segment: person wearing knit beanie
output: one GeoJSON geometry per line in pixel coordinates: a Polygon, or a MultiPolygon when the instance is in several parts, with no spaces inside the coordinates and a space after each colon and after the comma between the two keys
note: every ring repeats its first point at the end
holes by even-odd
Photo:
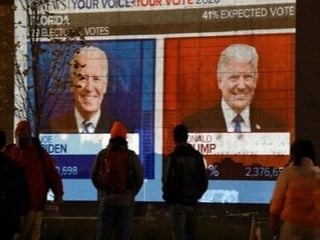
{"type": "Polygon", "coordinates": [[[115,121],[113,124],[113,125],[110,132],[111,136],[111,138],[120,137],[124,138],[125,140],[126,138],[127,131],[123,124],[119,121],[115,121]]]}
{"type": "Polygon", "coordinates": [[[30,122],[24,120],[17,123],[15,130],[15,134],[16,144],[14,144],[9,148],[6,149],[6,153],[14,163],[23,168],[26,174],[28,189],[28,193],[27,210],[21,220],[20,218],[21,225],[18,239],[40,239],[43,214],[47,201],[47,194],[50,188],[52,190],[54,197],[53,205],[59,207],[63,199],[63,186],[61,177],[56,168],[54,160],[45,149],[35,145],[32,141],[32,134],[30,122]]]}
{"type": "Polygon", "coordinates": [[[24,120],[22,120],[16,125],[15,134],[16,139],[17,143],[17,144],[20,148],[24,148],[28,146],[30,144],[31,140],[31,127],[28,121],[24,120]]]}
{"type": "Polygon", "coordinates": [[[30,124],[27,120],[23,120],[19,122],[18,122],[16,126],[15,133],[16,133],[20,131],[26,131],[31,134],[31,128],[30,124]]]}
{"type": "Polygon", "coordinates": [[[131,239],[132,227],[135,204],[135,198],[142,186],[143,182],[143,169],[141,161],[136,153],[128,148],[128,143],[126,139],[127,131],[124,125],[119,121],[114,121],[110,133],[110,137],[108,145],[100,151],[98,153],[93,163],[91,179],[94,186],[99,191],[99,200],[98,223],[96,240],[112,239],[110,238],[115,231],[115,239],[131,239]]]}

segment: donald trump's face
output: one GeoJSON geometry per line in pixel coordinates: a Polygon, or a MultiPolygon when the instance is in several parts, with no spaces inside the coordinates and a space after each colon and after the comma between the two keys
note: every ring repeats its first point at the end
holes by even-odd
{"type": "Polygon", "coordinates": [[[255,91],[257,84],[258,74],[255,69],[250,63],[243,61],[235,61],[230,59],[224,66],[223,70],[220,74],[218,80],[218,86],[222,93],[222,96],[227,103],[235,112],[240,113],[245,107],[249,106],[254,96],[255,91]]]}

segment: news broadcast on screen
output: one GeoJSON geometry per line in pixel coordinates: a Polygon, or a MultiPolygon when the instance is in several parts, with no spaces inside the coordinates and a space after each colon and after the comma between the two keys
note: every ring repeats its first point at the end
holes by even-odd
{"type": "MultiPolygon", "coordinates": [[[[47,51],[40,56],[44,84],[54,65],[51,60],[54,48],[66,48],[60,73],[69,86],[65,88],[63,101],[56,101],[52,96],[52,101],[43,107],[44,111],[54,104],[54,110],[40,131],[41,144],[55,159],[58,171],[63,179],[65,201],[93,201],[97,199],[97,193],[91,182],[91,167],[97,153],[108,144],[110,136],[110,126],[113,120],[121,120],[126,127],[128,144],[139,156],[144,168],[144,184],[135,200],[145,202],[162,202],[161,180],[165,156],[173,150],[172,130],[177,123],[184,123],[189,130],[188,142],[204,155],[209,179],[209,187],[200,201],[206,203],[269,203],[275,181],[289,160],[290,144],[294,138],[295,128],[295,32],[296,0],[108,0],[62,0],[54,1],[41,10],[40,25],[41,47],[47,51]],[[77,121],[70,116],[77,115],[78,97],[82,90],[81,79],[76,83],[73,79],[78,65],[84,66],[95,66],[90,69],[98,78],[93,87],[98,89],[97,105],[103,119],[98,131],[84,132],[77,127],[77,121]],[[77,28],[84,35],[80,41],[56,42],[49,40],[58,37],[65,38],[71,28],[77,28]],[[82,51],[97,51],[101,57],[95,58],[94,62],[82,64],[77,56],[82,51]],[[240,119],[234,120],[234,112],[241,113],[240,119]],[[99,80],[104,81],[100,87],[99,80]]],[[[16,39],[26,43],[23,51],[30,52],[30,46],[21,28],[16,34],[16,39]]],[[[17,19],[22,14],[17,0],[17,19]]]]}

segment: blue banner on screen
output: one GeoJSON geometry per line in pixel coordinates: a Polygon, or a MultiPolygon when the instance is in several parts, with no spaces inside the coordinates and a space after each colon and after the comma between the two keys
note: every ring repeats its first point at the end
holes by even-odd
{"type": "MultiPolygon", "coordinates": [[[[98,152],[105,148],[108,143],[111,134],[41,134],[40,138],[42,145],[55,160],[56,162],[56,167],[62,178],[70,178],[77,179],[82,178],[87,179],[91,179],[91,170],[93,162],[98,152]]],[[[127,134],[128,147],[133,150],[139,155],[139,134],[127,134]]]]}
{"type": "MultiPolygon", "coordinates": [[[[62,80],[66,86],[64,92],[58,99],[54,95],[44,104],[43,111],[48,113],[48,117],[41,122],[42,142],[48,151],[53,155],[66,154],[78,154],[80,159],[87,159],[83,161],[90,161],[88,156],[82,157],[82,154],[87,155],[89,150],[93,154],[106,145],[106,140],[103,146],[95,145],[95,141],[91,139],[87,147],[78,149],[77,142],[69,139],[78,138],[69,134],[67,143],[62,141],[65,133],[72,134],[81,133],[81,129],[76,125],[79,118],[75,112],[83,111],[86,106],[81,106],[81,101],[89,103],[88,97],[93,98],[98,96],[99,92],[96,85],[92,87],[82,86],[80,81],[75,87],[71,65],[75,68],[71,63],[77,54],[84,49],[92,52],[97,50],[105,53],[108,62],[100,70],[99,65],[103,59],[100,55],[92,61],[93,66],[86,72],[81,73],[86,75],[99,75],[101,71],[107,74],[106,88],[101,98],[100,108],[101,114],[94,133],[109,133],[113,121],[118,120],[122,121],[129,133],[138,133],[140,140],[136,150],[140,152],[140,157],[143,162],[145,171],[145,178],[154,179],[154,113],[155,51],[155,41],[148,39],[141,40],[107,41],[87,41],[85,47],[79,43],[64,43],[64,53],[68,59],[61,68],[54,70],[55,65],[50,64],[50,60],[56,53],[61,51],[61,43],[48,42],[40,43],[45,52],[40,55],[40,66],[43,74],[42,81],[43,87],[49,86],[54,89],[50,82],[55,81],[48,77],[52,71],[59,71],[59,78],[63,76],[62,80]],[[62,134],[59,141],[52,143],[48,143],[49,133],[62,134]],[[80,99],[85,93],[87,98],[80,99]]],[[[73,177],[85,177],[88,175],[83,173],[73,177]]],[[[58,164],[65,165],[60,163],[62,158],[56,157],[58,164]]],[[[32,84],[33,79],[29,78],[29,84],[32,84]]],[[[67,155],[64,159],[71,159],[67,155]]],[[[82,166],[89,166],[86,162],[82,166]]],[[[87,57],[86,61],[91,58],[87,57]]]]}

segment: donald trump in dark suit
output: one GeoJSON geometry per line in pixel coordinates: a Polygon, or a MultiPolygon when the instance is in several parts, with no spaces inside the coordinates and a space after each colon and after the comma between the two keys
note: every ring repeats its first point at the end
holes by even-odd
{"type": "Polygon", "coordinates": [[[217,67],[217,83],[222,95],[221,102],[215,106],[195,113],[185,118],[182,122],[193,132],[276,132],[285,131],[285,127],[282,122],[270,114],[259,109],[253,109],[250,105],[254,96],[259,75],[258,70],[258,63],[259,57],[254,47],[246,44],[232,44],[223,51],[220,56],[217,67]]]}

